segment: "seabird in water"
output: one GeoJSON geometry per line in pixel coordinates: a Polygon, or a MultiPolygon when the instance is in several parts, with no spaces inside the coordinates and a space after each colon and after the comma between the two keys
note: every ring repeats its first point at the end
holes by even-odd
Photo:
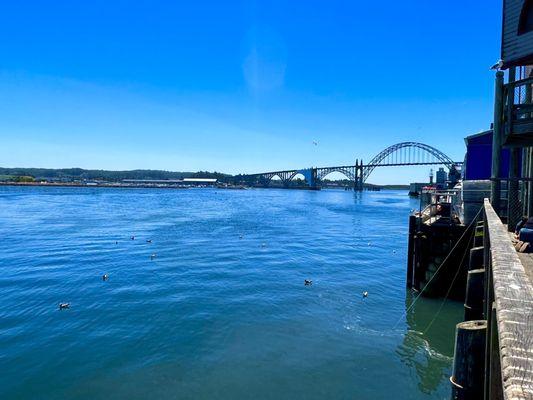
{"type": "Polygon", "coordinates": [[[67,309],[70,308],[70,303],[59,303],[59,310],[67,309]]]}
{"type": "Polygon", "coordinates": [[[304,281],[304,285],[307,286],[313,285],[312,284],[312,280],[305,279],[304,281]]]}

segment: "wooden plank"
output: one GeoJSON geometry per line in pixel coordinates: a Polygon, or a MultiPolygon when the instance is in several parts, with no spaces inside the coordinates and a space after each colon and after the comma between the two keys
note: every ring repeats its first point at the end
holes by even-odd
{"type": "Polygon", "coordinates": [[[512,244],[505,227],[486,198],[484,204],[486,222],[490,240],[490,252],[494,298],[498,331],[500,359],[504,399],[533,399],[533,287],[527,276],[523,266],[512,244]]]}

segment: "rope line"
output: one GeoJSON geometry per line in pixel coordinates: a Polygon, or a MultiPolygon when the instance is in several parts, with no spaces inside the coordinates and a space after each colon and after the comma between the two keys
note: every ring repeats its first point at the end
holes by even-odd
{"type": "Polygon", "coordinates": [[[438,268],[437,269],[432,277],[428,281],[420,291],[411,304],[405,311],[394,325],[393,328],[394,330],[400,322],[414,306],[424,291],[432,281],[438,274],[458,245],[474,223],[476,223],[482,210],[481,206],[476,215],[467,228],[463,233],[459,239],[438,268]]]}
{"type": "MultiPolygon", "coordinates": [[[[439,315],[448,298],[449,294],[450,294],[456,280],[458,276],[464,261],[467,253],[468,253],[469,249],[468,244],[467,246],[464,253],[460,263],[459,264],[457,270],[448,290],[439,308],[430,322],[426,328],[423,332],[423,334],[426,334],[429,330],[439,315]]],[[[469,244],[471,242],[473,237],[474,237],[475,230],[472,230],[471,236],[469,240],[469,244]]]]}

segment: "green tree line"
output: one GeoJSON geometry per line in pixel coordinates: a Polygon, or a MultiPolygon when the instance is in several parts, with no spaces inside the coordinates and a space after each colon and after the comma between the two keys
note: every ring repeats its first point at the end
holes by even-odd
{"type": "Polygon", "coordinates": [[[36,180],[54,179],[77,180],[101,180],[113,182],[117,182],[126,179],[154,179],[158,180],[171,179],[196,178],[213,178],[224,181],[231,177],[231,175],[215,172],[204,171],[190,172],[179,172],[159,170],[137,170],[121,171],[99,170],[90,170],[79,168],[49,169],[45,168],[4,168],[0,167],[0,179],[7,180],[16,180],[17,177],[32,177],[36,180]]]}

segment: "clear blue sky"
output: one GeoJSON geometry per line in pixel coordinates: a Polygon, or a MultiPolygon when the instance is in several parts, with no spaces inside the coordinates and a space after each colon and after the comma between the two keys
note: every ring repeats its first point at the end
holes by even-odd
{"type": "MultiPolygon", "coordinates": [[[[501,0],[395,1],[242,1],[71,1],[47,1],[3,2],[0,23],[0,166],[71,167],[118,169],[214,170],[233,173],[353,163],[356,157],[367,160],[388,145],[407,140],[421,141],[437,147],[458,161],[464,157],[464,136],[487,128],[491,121],[494,73],[488,69],[499,57],[501,0]]],[[[427,167],[406,178],[407,170],[388,169],[375,174],[373,182],[405,182],[427,174],[427,167]]]]}

